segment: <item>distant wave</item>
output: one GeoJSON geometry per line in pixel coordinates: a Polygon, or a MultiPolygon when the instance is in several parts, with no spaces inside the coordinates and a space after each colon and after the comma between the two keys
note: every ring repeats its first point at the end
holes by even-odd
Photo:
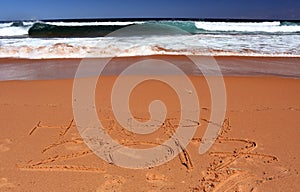
{"type": "Polygon", "coordinates": [[[0,23],[0,36],[1,38],[17,36],[44,37],[96,37],[103,36],[115,30],[131,25],[136,25],[148,23],[156,24],[155,23],[174,26],[193,34],[205,34],[209,33],[212,34],[216,33],[231,34],[251,33],[255,34],[266,33],[300,33],[300,23],[294,22],[281,22],[277,21],[269,22],[219,22],[197,21],[182,21],[178,20],[170,21],[156,21],[118,21],[84,22],[76,22],[50,21],[46,22],[38,21],[23,21],[0,23]]]}
{"type": "Polygon", "coordinates": [[[36,23],[29,29],[28,33],[29,37],[42,38],[64,37],[98,37],[105,36],[114,31],[122,28],[125,26],[113,25],[97,25],[85,26],[79,25],[81,26],[59,25],[53,25],[41,23],[36,23]]]}
{"type": "MultiPolygon", "coordinates": [[[[186,31],[192,34],[210,33],[229,32],[246,32],[257,33],[261,32],[268,33],[291,33],[300,32],[300,26],[295,23],[282,23],[277,21],[271,22],[228,22],[205,22],[183,21],[151,21],[147,23],[156,24],[154,23],[168,25],[176,27],[186,31]]],[[[35,23],[29,30],[29,36],[32,37],[97,37],[104,36],[114,31],[130,25],[146,23],[144,22],[88,22],[84,23],[74,22],[69,23],[61,22],[49,22],[47,23],[35,23]]]]}

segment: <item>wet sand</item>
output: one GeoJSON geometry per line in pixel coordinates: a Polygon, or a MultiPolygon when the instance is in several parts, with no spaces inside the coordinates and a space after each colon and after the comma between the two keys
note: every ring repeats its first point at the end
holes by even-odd
{"type": "MultiPolygon", "coordinates": [[[[0,58],[0,80],[37,80],[60,79],[74,78],[77,69],[79,65],[84,59],[27,59],[5,58],[0,58]]],[[[300,77],[299,71],[300,71],[300,57],[255,57],[233,56],[218,56],[213,58],[221,69],[223,75],[230,76],[274,76],[298,78],[300,77]]],[[[119,57],[117,58],[113,58],[109,63],[110,67],[103,72],[103,75],[117,75],[126,67],[136,62],[147,59],[152,59],[168,61],[182,68],[185,68],[185,72],[190,75],[202,75],[201,71],[194,67],[190,67],[191,63],[187,56],[176,55],[156,55],[154,56],[119,57]],[[187,69],[186,66],[190,66],[187,69]]],[[[192,57],[201,60],[202,56],[194,56],[192,57]]],[[[88,72],[92,75],[94,73],[93,69],[88,72]]],[[[99,63],[103,60],[99,59],[99,63]]],[[[215,73],[212,70],[212,75],[215,73]]]]}
{"type": "MultiPolygon", "coordinates": [[[[300,80],[291,78],[269,77],[224,77],[227,93],[227,105],[225,119],[222,125],[222,130],[213,147],[205,154],[199,155],[198,150],[203,134],[209,123],[214,123],[209,120],[211,109],[209,92],[205,79],[200,76],[189,76],[197,89],[200,105],[200,115],[196,133],[186,149],[177,157],[161,166],[138,170],[121,168],[113,164],[109,164],[92,153],[83,141],[79,134],[75,124],[72,109],[72,80],[0,81],[0,191],[152,191],[300,191],[299,177],[300,163],[299,149],[300,80]]],[[[116,76],[106,76],[101,78],[102,83],[97,87],[96,96],[96,104],[99,118],[107,128],[107,132],[116,140],[127,145],[133,140],[138,144],[148,143],[152,144],[159,140],[168,138],[178,121],[178,99],[175,94],[168,86],[152,81],[142,85],[134,92],[130,101],[132,110],[136,117],[142,120],[148,119],[149,115],[146,110],[150,101],[154,99],[160,99],[166,103],[168,114],[163,126],[158,130],[158,134],[153,134],[147,137],[142,137],[132,134],[117,125],[111,111],[108,97],[116,76]]]]}

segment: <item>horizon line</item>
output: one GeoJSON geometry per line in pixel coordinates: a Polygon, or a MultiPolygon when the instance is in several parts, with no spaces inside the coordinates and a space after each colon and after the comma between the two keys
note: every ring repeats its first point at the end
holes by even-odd
{"type": "Polygon", "coordinates": [[[143,21],[160,20],[165,21],[169,20],[186,21],[216,21],[214,22],[223,21],[230,21],[228,22],[234,21],[238,22],[245,21],[259,22],[264,21],[285,21],[300,22],[300,20],[298,19],[269,19],[239,18],[204,18],[174,17],[114,17],[110,18],[106,17],[108,18],[55,18],[35,19],[27,19],[21,20],[23,19],[5,20],[0,20],[0,22],[5,22],[26,21],[46,21],[44,22],[53,21],[64,21],[68,22],[69,21],[79,21],[77,22],[84,21],[92,22],[99,21],[131,21],[135,20],[136,21],[143,21]]]}

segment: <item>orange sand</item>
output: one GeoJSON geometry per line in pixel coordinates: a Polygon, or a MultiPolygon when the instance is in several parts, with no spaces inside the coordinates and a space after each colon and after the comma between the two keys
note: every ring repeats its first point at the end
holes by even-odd
{"type": "MultiPolygon", "coordinates": [[[[158,191],[300,191],[299,173],[300,167],[299,140],[300,132],[299,128],[300,122],[300,80],[283,78],[267,77],[224,77],[227,91],[227,108],[226,119],[223,124],[223,129],[217,141],[209,151],[203,155],[198,155],[198,148],[205,129],[208,123],[210,108],[210,98],[205,81],[202,77],[191,77],[194,84],[202,88],[198,90],[201,107],[200,125],[192,141],[184,152],[166,164],[153,168],[141,170],[134,170],[122,168],[107,163],[90,152],[78,134],[75,124],[71,122],[73,118],[72,109],[72,80],[28,81],[18,81],[0,82],[0,191],[147,191],[151,192],[158,191]]],[[[154,82],[150,82],[139,89],[146,89],[132,94],[135,98],[143,98],[143,102],[138,99],[131,99],[131,105],[133,113],[141,118],[149,118],[147,112],[143,112],[153,98],[159,98],[165,101],[169,111],[164,129],[168,130],[176,119],[171,119],[173,114],[178,110],[178,101],[174,94],[168,87],[154,82]]],[[[113,121],[106,96],[109,92],[101,92],[97,93],[97,106],[103,110],[99,115],[103,121],[113,121]]],[[[117,140],[130,139],[120,127],[108,132],[117,140]]],[[[102,78],[104,90],[109,90],[115,77],[108,76],[102,78]]],[[[150,140],[156,137],[167,138],[162,134],[154,135],[146,138],[150,140]]],[[[145,138],[133,138],[139,141],[145,138]]]]}

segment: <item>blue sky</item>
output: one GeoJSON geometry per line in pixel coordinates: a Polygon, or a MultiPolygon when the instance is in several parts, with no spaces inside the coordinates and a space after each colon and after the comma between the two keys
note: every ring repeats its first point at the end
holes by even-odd
{"type": "Polygon", "coordinates": [[[217,18],[260,19],[296,19],[300,20],[300,0],[145,0],[60,0],[0,0],[0,20],[35,19],[90,18],[138,18],[149,17],[153,18],[157,17],[180,18],[217,18]]]}

